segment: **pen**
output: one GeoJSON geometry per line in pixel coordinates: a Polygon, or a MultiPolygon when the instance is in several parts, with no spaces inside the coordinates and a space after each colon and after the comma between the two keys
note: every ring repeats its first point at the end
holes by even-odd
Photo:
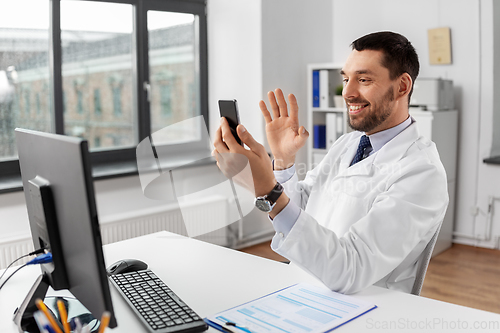
{"type": "Polygon", "coordinates": [[[75,329],[75,333],[82,333],[82,329],[83,327],[79,318],[77,317],[74,318],[75,329]]]}
{"type": "Polygon", "coordinates": [[[98,333],[104,333],[104,332],[108,325],[110,320],[110,312],[106,311],[104,311],[102,315],[100,324],[98,333]]]}
{"type": "Polygon", "coordinates": [[[33,314],[33,316],[41,333],[48,333],[44,326],[49,324],[49,322],[45,315],[40,311],[35,311],[33,314]]]}
{"type": "Polygon", "coordinates": [[[230,330],[231,329],[225,327],[221,325],[218,325],[218,329],[222,330],[224,332],[235,333],[234,331],[230,330]]]}
{"type": "Polygon", "coordinates": [[[37,299],[35,302],[38,309],[44,313],[48,320],[49,320],[50,324],[55,332],[56,333],[63,333],[59,326],[52,315],[51,314],[48,310],[46,306],[41,299],[37,299]]]}
{"type": "Polygon", "coordinates": [[[232,326],[248,333],[252,333],[251,330],[244,326],[237,325],[237,324],[233,322],[228,321],[224,323],[228,326],[232,326]]]}
{"type": "Polygon", "coordinates": [[[49,333],[55,333],[55,330],[50,326],[52,325],[44,325],[44,330],[45,330],[49,333]]]}
{"type": "Polygon", "coordinates": [[[63,325],[64,331],[66,333],[70,333],[71,331],[69,324],[67,320],[68,318],[66,308],[63,301],[59,299],[57,302],[57,306],[60,314],[60,318],[63,325]]]}

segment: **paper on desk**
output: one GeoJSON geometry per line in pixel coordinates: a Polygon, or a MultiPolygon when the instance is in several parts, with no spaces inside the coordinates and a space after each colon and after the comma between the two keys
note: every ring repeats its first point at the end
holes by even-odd
{"type": "Polygon", "coordinates": [[[244,331],[255,333],[266,332],[287,332],[294,333],[306,332],[310,333],[330,331],[363,314],[375,308],[376,305],[320,287],[301,283],[263,297],[247,303],[206,318],[208,324],[220,330],[221,326],[235,332],[242,332],[234,327],[225,325],[226,322],[232,322],[241,327],[245,327],[244,331]]]}

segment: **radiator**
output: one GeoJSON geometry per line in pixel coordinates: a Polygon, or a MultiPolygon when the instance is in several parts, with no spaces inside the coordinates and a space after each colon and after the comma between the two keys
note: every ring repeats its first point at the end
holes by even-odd
{"type": "MultiPolygon", "coordinates": [[[[11,262],[20,257],[34,250],[33,244],[31,236],[21,236],[17,237],[13,237],[8,239],[4,239],[0,240],[0,269],[6,268],[11,262]]],[[[32,258],[25,258],[15,263],[14,265],[24,264],[32,258]]]]}
{"type": "MultiPolygon", "coordinates": [[[[100,217],[100,226],[102,243],[107,244],[152,233],[165,230],[171,232],[187,236],[187,232],[180,209],[177,205],[166,205],[159,207],[154,207],[117,214],[100,217]]],[[[207,224],[212,224],[217,226],[221,225],[220,217],[227,218],[227,200],[222,197],[216,197],[212,198],[207,198],[190,206],[188,211],[183,213],[192,214],[200,219],[200,226],[205,230],[207,224]]],[[[3,240],[0,238],[0,269],[5,268],[9,263],[23,255],[33,251],[33,243],[30,235],[18,237],[3,240]]],[[[222,246],[226,246],[230,245],[231,239],[227,228],[220,228],[212,232],[200,235],[194,238],[222,246]]],[[[29,258],[16,262],[16,265],[27,262],[29,258]]],[[[224,221],[222,225],[228,225],[224,221]]]]}

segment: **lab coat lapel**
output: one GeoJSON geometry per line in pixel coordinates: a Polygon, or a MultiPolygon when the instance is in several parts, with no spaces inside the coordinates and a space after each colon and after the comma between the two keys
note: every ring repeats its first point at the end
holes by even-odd
{"type": "Polygon", "coordinates": [[[398,161],[405,154],[407,150],[420,136],[418,130],[415,120],[412,120],[412,124],[400,133],[377,152],[352,166],[350,164],[356,152],[362,133],[355,139],[351,141],[345,152],[341,157],[338,177],[347,177],[361,175],[369,175],[373,167],[382,167],[386,164],[392,163],[398,161]]]}
{"type": "Polygon", "coordinates": [[[377,153],[373,155],[374,157],[373,163],[376,167],[381,168],[395,162],[399,161],[407,151],[412,144],[417,141],[420,136],[418,130],[417,125],[414,120],[411,124],[405,129],[381,148],[377,153]]]}

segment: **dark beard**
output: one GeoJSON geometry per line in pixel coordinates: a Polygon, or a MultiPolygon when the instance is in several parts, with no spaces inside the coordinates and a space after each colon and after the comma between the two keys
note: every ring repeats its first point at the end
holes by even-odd
{"type": "MultiPolygon", "coordinates": [[[[392,109],[387,105],[394,100],[394,90],[392,86],[391,86],[386,93],[385,93],[379,106],[374,105],[374,109],[370,110],[371,112],[365,116],[361,123],[357,124],[353,124],[350,115],[348,118],[348,125],[354,130],[364,132],[370,132],[381,124],[392,114],[392,109]]],[[[359,101],[351,100],[350,102],[356,103],[359,101]]]]}

